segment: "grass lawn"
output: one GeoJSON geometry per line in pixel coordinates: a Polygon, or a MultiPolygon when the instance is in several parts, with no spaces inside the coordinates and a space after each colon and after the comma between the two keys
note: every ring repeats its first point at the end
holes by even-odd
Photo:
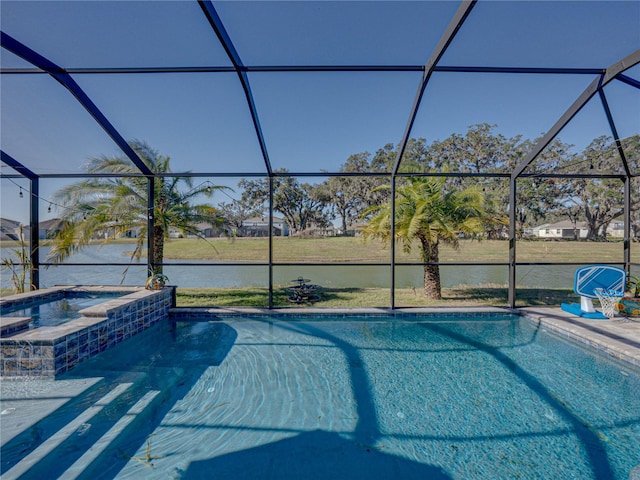
{"type": "MultiPolygon", "coordinates": [[[[489,286],[443,289],[443,299],[438,301],[426,299],[419,291],[411,289],[396,289],[396,307],[466,306],[507,306],[507,286],[489,286]]],[[[268,289],[262,288],[177,288],[177,305],[182,307],[215,306],[225,307],[238,306],[268,307],[268,289]]],[[[281,289],[274,290],[274,307],[301,306],[354,308],[367,307],[390,307],[390,294],[388,289],[374,288],[326,288],[319,292],[320,300],[311,304],[296,305],[288,301],[286,292],[281,289]]],[[[571,289],[518,289],[517,306],[534,305],[558,305],[563,302],[576,302],[577,298],[571,289]]]]}
{"type": "MultiPolygon", "coordinates": [[[[275,237],[273,241],[273,262],[357,263],[368,262],[389,263],[391,249],[377,240],[366,241],[358,237],[337,237],[305,239],[301,238],[275,237]]],[[[195,261],[200,259],[224,262],[268,262],[269,245],[267,238],[241,238],[229,239],[223,238],[205,239],[169,239],[165,245],[165,259],[195,261]]],[[[584,262],[617,263],[623,261],[623,242],[523,241],[516,242],[517,262],[584,262]]],[[[486,240],[480,241],[462,240],[460,249],[456,250],[447,245],[440,245],[440,262],[508,262],[509,242],[505,240],[486,240]]],[[[405,253],[399,245],[396,249],[396,261],[420,261],[417,243],[410,254],[405,253]]],[[[631,262],[640,263],[640,243],[631,243],[631,262]]],[[[16,248],[16,242],[2,241],[0,246],[4,248],[16,248]]],[[[119,239],[114,243],[132,243],[131,239],[119,239]]]]}
{"type": "MultiPolygon", "coordinates": [[[[311,239],[276,237],[273,241],[273,262],[322,262],[326,263],[339,262],[389,262],[390,248],[375,240],[366,241],[357,237],[338,237],[311,239]]],[[[218,238],[209,240],[189,239],[172,239],[165,246],[165,258],[189,261],[201,259],[227,261],[266,262],[268,258],[268,240],[264,238],[241,238],[231,239],[218,238]]],[[[599,262],[604,263],[619,262],[623,261],[623,243],[617,242],[518,241],[516,245],[517,258],[518,262],[599,262]]],[[[478,241],[462,240],[460,249],[456,250],[447,245],[440,245],[440,262],[507,262],[509,254],[509,242],[505,240],[490,240],[478,241]]],[[[401,247],[396,249],[397,261],[420,261],[417,243],[410,254],[403,252],[401,247]]],[[[631,244],[632,261],[640,262],[640,244],[631,244]]]]}

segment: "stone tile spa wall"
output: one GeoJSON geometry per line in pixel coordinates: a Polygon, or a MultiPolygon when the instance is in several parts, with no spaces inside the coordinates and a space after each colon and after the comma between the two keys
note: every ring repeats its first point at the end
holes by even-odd
{"type": "MultiPolygon", "coordinates": [[[[168,287],[158,290],[147,290],[135,287],[129,287],[130,293],[80,311],[83,316],[55,327],[43,327],[11,333],[0,340],[0,364],[2,377],[37,377],[51,378],[69,370],[82,361],[104,351],[162,321],[168,319],[168,312],[174,302],[174,287],[168,287]]],[[[109,287],[98,287],[104,291],[109,287]]]]}

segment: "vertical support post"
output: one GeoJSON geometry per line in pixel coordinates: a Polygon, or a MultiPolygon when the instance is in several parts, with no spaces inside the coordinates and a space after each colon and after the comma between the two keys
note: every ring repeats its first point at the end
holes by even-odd
{"type": "Polygon", "coordinates": [[[271,174],[269,177],[269,223],[268,252],[269,273],[268,288],[268,308],[273,309],[273,185],[273,177],[271,174]]]}
{"type": "Polygon", "coordinates": [[[632,187],[631,182],[631,177],[627,174],[624,179],[624,229],[623,252],[624,268],[630,275],[631,251],[630,253],[631,233],[631,191],[632,187]]]}
{"type": "Polygon", "coordinates": [[[509,187],[509,263],[508,286],[508,304],[509,308],[515,308],[516,294],[516,209],[516,178],[511,177],[509,187]]]}
{"type": "Polygon", "coordinates": [[[395,198],[396,182],[395,184],[396,177],[392,173],[391,178],[391,196],[390,229],[390,265],[391,269],[390,288],[390,303],[391,309],[395,309],[395,256],[396,258],[395,249],[395,198]]]}
{"type": "Polygon", "coordinates": [[[39,259],[39,179],[35,177],[30,179],[30,243],[30,290],[36,290],[40,288],[39,271],[40,264],[39,259]]]}
{"type": "Polygon", "coordinates": [[[155,177],[151,176],[147,177],[148,182],[147,187],[147,258],[148,276],[155,272],[156,265],[153,264],[154,255],[155,231],[154,233],[155,217],[154,207],[155,205],[155,177]]]}

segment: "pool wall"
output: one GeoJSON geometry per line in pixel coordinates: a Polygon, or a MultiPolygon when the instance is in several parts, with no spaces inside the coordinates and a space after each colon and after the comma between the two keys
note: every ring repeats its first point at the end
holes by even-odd
{"type": "Polygon", "coordinates": [[[20,295],[16,295],[2,299],[2,306],[17,304],[27,305],[31,301],[42,296],[54,298],[62,293],[70,291],[96,292],[122,292],[123,296],[109,300],[81,311],[82,317],[54,327],[41,327],[31,330],[9,331],[8,336],[0,338],[0,375],[5,378],[16,377],[37,377],[51,378],[69,370],[79,363],[127,339],[168,318],[168,311],[175,303],[175,287],[169,287],[159,290],[147,290],[141,287],[55,287],[20,295]]]}

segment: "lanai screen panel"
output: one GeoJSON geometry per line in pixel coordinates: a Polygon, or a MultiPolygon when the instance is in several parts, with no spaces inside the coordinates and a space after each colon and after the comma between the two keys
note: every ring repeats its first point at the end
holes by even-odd
{"type": "Polygon", "coordinates": [[[397,2],[359,1],[326,2],[322,1],[296,2],[230,2],[222,1],[214,4],[244,64],[248,66],[374,66],[423,65],[458,7],[457,2],[424,2],[402,1],[397,2]]]}
{"type": "Polygon", "coordinates": [[[149,73],[108,75],[78,75],[78,82],[113,123],[126,140],[143,140],[163,154],[171,157],[171,168],[174,173],[191,172],[232,173],[266,172],[265,162],[262,156],[243,91],[234,72],[191,72],[187,73],[149,73]]]}
{"type": "MultiPolygon", "coordinates": [[[[438,172],[442,171],[474,173],[509,173],[515,164],[527,153],[538,137],[544,134],[571,104],[593,78],[589,75],[561,75],[480,73],[436,72],[432,76],[425,92],[411,132],[410,138],[424,138],[427,145],[433,146],[433,156],[424,171],[438,172]],[[457,159],[445,158],[454,149],[460,150],[461,156],[457,159]],[[506,151],[507,144],[514,146],[508,156],[492,155],[491,150],[498,154],[506,151]]],[[[409,152],[406,152],[399,171],[405,171],[411,166],[406,162],[409,152]]]]}
{"type": "Polygon", "coordinates": [[[254,73],[249,75],[274,170],[285,169],[292,172],[339,172],[349,156],[365,152],[374,153],[389,143],[397,144],[401,139],[406,118],[410,110],[415,88],[420,79],[420,72],[282,72],[278,73],[254,73]]]}
{"type": "MultiPolygon", "coordinates": [[[[631,173],[636,175],[640,173],[640,148],[637,147],[640,145],[640,89],[619,81],[607,85],[604,90],[606,96],[606,100],[612,116],[616,131],[631,173]]],[[[632,72],[633,75],[638,72],[632,72]]]]}
{"type": "Polygon", "coordinates": [[[131,1],[123,2],[101,1],[9,1],[2,1],[2,30],[64,68],[146,68],[157,67],[230,66],[229,60],[202,14],[197,2],[169,1],[131,1]]]}
{"type": "Polygon", "coordinates": [[[75,174],[84,172],[84,165],[89,157],[100,154],[112,154],[118,150],[115,144],[86,111],[65,88],[48,75],[42,74],[3,74],[0,111],[2,118],[1,140],[2,150],[37,174],[75,174]]]}
{"type": "Polygon", "coordinates": [[[611,129],[600,99],[596,94],[559,133],[554,141],[544,149],[538,157],[534,159],[525,171],[526,173],[573,174],[587,174],[591,175],[608,174],[615,174],[624,175],[623,165],[613,140],[611,129]],[[554,157],[558,161],[548,162],[550,156],[554,157]]]}
{"type": "Polygon", "coordinates": [[[462,65],[484,67],[503,67],[604,68],[637,50],[640,44],[640,32],[637,27],[640,16],[640,6],[639,2],[609,1],[581,2],[565,1],[544,2],[532,1],[498,2],[494,1],[479,1],[440,62],[442,66],[462,65]]]}

